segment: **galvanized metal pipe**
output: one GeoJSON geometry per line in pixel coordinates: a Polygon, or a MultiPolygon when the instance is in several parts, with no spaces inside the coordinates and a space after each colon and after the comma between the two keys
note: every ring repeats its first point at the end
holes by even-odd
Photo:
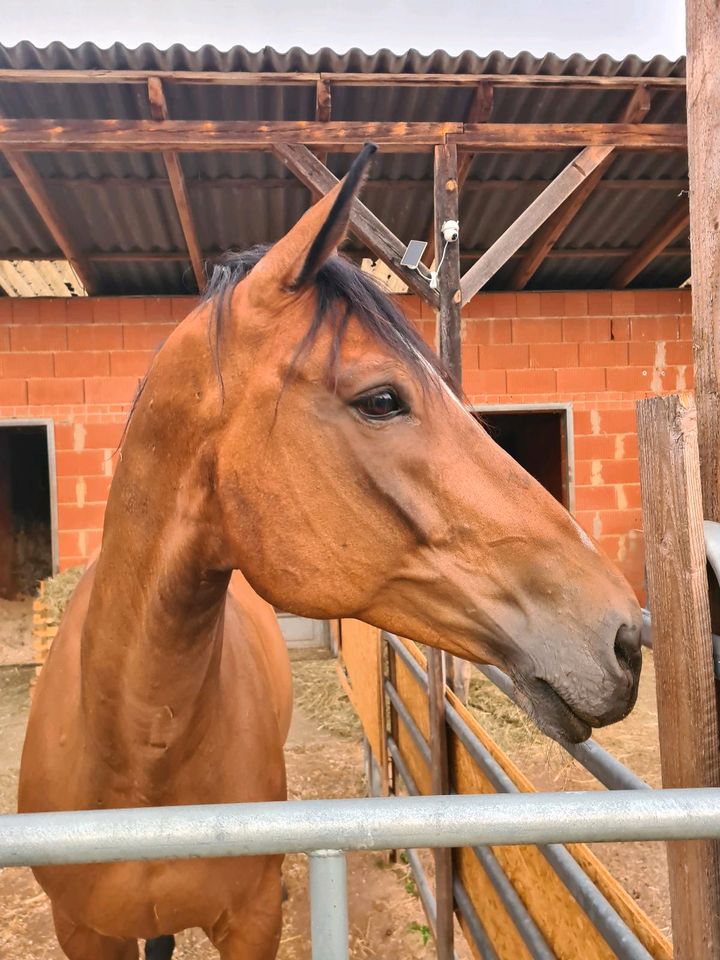
{"type": "Polygon", "coordinates": [[[347,879],[346,858],[341,850],[317,850],[309,855],[311,941],[312,945],[312,960],[349,960],[349,935],[347,901],[347,879]]]}
{"type": "Polygon", "coordinates": [[[0,866],[6,866],[255,855],[337,849],[345,850],[490,845],[720,838],[720,788],[673,790],[530,794],[296,801],[5,815],[0,817],[0,866]]]}

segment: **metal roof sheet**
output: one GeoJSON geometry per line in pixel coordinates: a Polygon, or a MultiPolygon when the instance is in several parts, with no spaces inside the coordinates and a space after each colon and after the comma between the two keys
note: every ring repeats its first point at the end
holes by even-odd
{"type": "MultiPolygon", "coordinates": [[[[224,52],[208,46],[192,51],[177,45],[162,51],[147,43],[132,51],[118,43],[105,50],[89,43],[72,50],[56,42],[41,50],[25,43],[0,48],[0,69],[111,69],[221,71],[482,74],[528,74],[585,76],[683,77],[685,58],[677,60],[570,56],[520,54],[513,58],[496,51],[487,55],[378,51],[370,55],[356,48],[341,54],[325,48],[309,53],[295,47],[283,53],[267,47],[254,53],[238,46],[224,52]]],[[[87,254],[185,252],[184,241],[170,188],[156,183],[167,176],[160,154],[68,152],[30,155],[69,231],[87,254]],[[109,179],[129,179],[133,185],[100,182],[109,179]],[[64,179],[81,182],[69,188],[64,179]]],[[[201,246],[205,253],[277,239],[300,217],[310,198],[273,155],[259,153],[182,153],[181,158],[201,246]],[[257,178],[257,189],[236,189],[207,182],[216,179],[257,178]],[[288,189],[276,185],[279,178],[287,179],[288,189]]],[[[0,84],[0,104],[8,117],[149,119],[149,105],[143,84],[0,84]]],[[[314,86],[193,86],[166,84],[169,114],[178,119],[311,119],[316,111],[314,86]]],[[[628,248],[638,246],[677,200],[671,191],[637,188],[630,191],[597,191],[558,242],[558,248],[628,248]]],[[[472,93],[466,88],[339,86],[333,89],[332,118],[352,120],[462,121],[466,116],[472,93]]],[[[388,153],[377,157],[370,177],[387,181],[425,181],[415,189],[390,185],[367,190],[364,200],[403,241],[426,237],[432,213],[432,156],[388,153]]],[[[493,122],[607,122],[616,116],[628,94],[614,89],[499,88],[494,93],[493,122]]],[[[462,245],[467,250],[486,249],[538,194],[539,186],[511,189],[466,189],[461,196],[462,245]]],[[[10,168],[0,162],[0,256],[54,256],[58,249],[23,191],[12,185],[10,168]]],[[[191,286],[186,261],[92,261],[101,293],[181,293],[191,286]]],[[[478,154],[471,165],[470,180],[551,180],[574,155],[573,151],[478,154]]],[[[618,257],[547,258],[529,287],[577,288],[604,285],[618,265],[618,257]]],[[[666,153],[622,153],[605,176],[609,179],[681,179],[687,176],[686,155],[666,153]]],[[[636,280],[635,285],[671,285],[688,277],[689,257],[658,257],[636,280]]],[[[683,89],[659,89],[654,95],[649,122],[683,122],[686,111],[683,89]]],[[[330,155],[328,165],[340,177],[352,160],[346,155],[330,155]]],[[[511,272],[509,266],[493,279],[492,288],[503,284],[511,272]]]]}

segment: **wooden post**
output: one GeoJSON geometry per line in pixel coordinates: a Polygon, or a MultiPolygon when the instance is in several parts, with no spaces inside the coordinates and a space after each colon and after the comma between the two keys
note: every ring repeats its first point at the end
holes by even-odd
{"type": "MultiPolygon", "coordinates": [[[[663,787],[720,787],[720,743],[713,663],[695,404],[689,395],[648,398],[637,404],[643,520],[645,535],[649,601],[652,618],[663,787]]],[[[667,843],[675,960],[711,960],[720,956],[720,844],[714,840],[667,843]]]]}
{"type": "MultiPolygon", "coordinates": [[[[437,312],[437,350],[453,378],[460,384],[462,375],[461,362],[460,285],[459,241],[446,244],[440,229],[445,220],[458,220],[457,150],[455,144],[443,144],[435,147],[434,172],[435,248],[438,266],[444,254],[438,277],[439,308],[437,312]]],[[[432,789],[434,794],[448,794],[450,790],[445,712],[446,663],[442,652],[434,648],[428,648],[428,666],[432,789]]],[[[454,911],[452,850],[438,849],[434,851],[437,912],[435,936],[438,960],[452,960],[454,939],[454,911]]]]}

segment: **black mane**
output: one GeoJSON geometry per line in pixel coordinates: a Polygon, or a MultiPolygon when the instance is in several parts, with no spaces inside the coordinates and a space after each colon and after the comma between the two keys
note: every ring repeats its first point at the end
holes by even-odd
{"type": "MultiPolygon", "coordinates": [[[[340,350],[350,317],[355,317],[365,330],[407,363],[423,384],[427,382],[429,370],[434,371],[455,389],[443,364],[408,321],[391,297],[387,295],[373,277],[342,256],[331,256],[320,268],[313,281],[317,294],[316,310],[307,332],[295,350],[290,367],[290,372],[305,351],[311,348],[323,324],[331,324],[333,337],[328,363],[328,374],[334,378],[340,350]]],[[[259,245],[242,252],[227,252],[216,262],[201,302],[211,304],[210,331],[217,373],[222,385],[221,364],[222,332],[234,290],[270,249],[271,245],[259,245]]]]}

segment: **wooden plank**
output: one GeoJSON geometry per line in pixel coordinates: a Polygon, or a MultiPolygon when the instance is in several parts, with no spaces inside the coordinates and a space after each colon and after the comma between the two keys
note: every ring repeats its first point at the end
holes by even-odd
{"type": "MultiPolygon", "coordinates": [[[[329,122],[331,118],[332,90],[330,83],[322,78],[317,81],[316,88],[316,100],[315,117],[316,121],[323,123],[329,122]]],[[[325,165],[327,165],[327,152],[321,151],[316,154],[319,160],[325,165]]],[[[313,191],[313,199],[319,199],[320,195],[313,191]]]]}
{"type": "MultiPolygon", "coordinates": [[[[649,603],[653,620],[653,651],[655,667],[663,787],[720,787],[720,742],[707,581],[696,411],[691,395],[647,398],[637,404],[641,487],[649,603]]],[[[675,960],[709,960],[720,956],[720,844],[717,840],[667,843],[675,960]]]]}
{"type": "Polygon", "coordinates": [[[429,152],[448,135],[462,132],[462,123],[390,123],[358,122],[276,121],[116,120],[24,120],[2,119],[0,123],[0,149],[63,152],[69,150],[136,152],[173,150],[198,152],[256,150],[269,150],[278,142],[301,143],[334,152],[354,152],[367,141],[372,141],[392,152],[429,152]]]}
{"type": "Polygon", "coordinates": [[[441,224],[448,220],[458,220],[458,197],[459,191],[457,149],[452,143],[435,147],[434,164],[434,211],[435,245],[443,262],[438,271],[438,284],[439,306],[437,313],[437,351],[457,384],[462,385],[461,306],[459,242],[445,244],[441,231],[441,224]]]}
{"type": "MultiPolygon", "coordinates": [[[[720,102],[720,76],[717,66],[720,49],[720,19],[717,8],[706,8],[696,0],[687,0],[688,98],[690,197],[690,238],[692,253],[692,286],[695,381],[704,519],[720,521],[720,296],[720,232],[718,225],[720,206],[720,128],[718,124],[718,106],[720,102]]],[[[720,633],[720,623],[714,623],[715,631],[720,633]]]]}
{"type": "Polygon", "coordinates": [[[679,201],[670,214],[658,227],[654,228],[652,232],[636,251],[622,264],[610,279],[608,286],[615,289],[621,289],[625,287],[637,276],[680,235],[683,231],[687,229],[690,221],[690,216],[687,198],[683,198],[679,201]]]}
{"type": "Polygon", "coordinates": [[[567,165],[555,179],[508,228],[483,256],[466,272],[461,281],[462,303],[466,304],[495,274],[507,261],[573,192],[578,189],[597,166],[601,164],[612,151],[612,147],[594,147],[583,150],[581,154],[567,165]]]}
{"type": "Polygon", "coordinates": [[[253,150],[268,150],[277,142],[300,143],[334,152],[353,152],[366,141],[373,140],[387,151],[409,153],[428,152],[447,138],[457,143],[458,149],[485,152],[561,149],[587,146],[612,146],[620,149],[683,151],[686,147],[686,127],[680,124],[478,124],[403,122],[231,121],[170,120],[166,121],[105,119],[99,120],[26,120],[3,119],[0,123],[0,148],[42,152],[76,150],[121,152],[140,152],[170,150],[199,152],[253,150]]]}
{"type": "MultiPolygon", "coordinates": [[[[205,278],[202,253],[186,188],[185,179],[177,153],[165,150],[163,157],[174,201],[198,288],[201,292],[205,286],[205,278]]],[[[148,81],[148,95],[150,103],[151,114],[155,120],[164,121],[170,119],[161,79],[152,76],[148,81]]]]}
{"type": "MultiPolygon", "coordinates": [[[[447,740],[448,733],[445,717],[445,683],[444,656],[441,650],[428,647],[427,660],[429,691],[428,703],[429,715],[429,740],[431,759],[431,775],[432,791],[434,795],[446,795],[450,793],[447,740]]],[[[435,871],[436,922],[434,931],[437,960],[454,960],[454,911],[452,850],[448,848],[435,848],[433,852],[435,871]]]]}
{"type": "MultiPolygon", "coordinates": [[[[588,199],[594,192],[605,174],[616,158],[616,152],[612,151],[594,170],[579,187],[544,224],[538,231],[522,261],[515,269],[509,284],[510,289],[517,290],[523,289],[542,264],[557,241],[566,230],[581,210],[588,199]]],[[[639,87],[634,90],[618,118],[619,122],[628,123],[640,122],[648,114],[651,104],[651,96],[645,87],[639,87]]]]}
{"type": "MultiPolygon", "coordinates": [[[[186,187],[191,192],[198,190],[213,189],[246,191],[267,190],[283,190],[306,191],[306,187],[294,178],[282,177],[259,178],[255,177],[196,177],[190,180],[186,179],[186,187]]],[[[139,189],[170,190],[167,178],[151,177],[108,177],[86,178],[54,176],[42,178],[45,184],[68,189],[84,189],[88,188],[105,189],[139,189]]],[[[688,179],[617,179],[600,181],[596,189],[600,191],[618,191],[647,190],[677,193],[688,190],[688,179]]],[[[553,181],[536,179],[520,180],[491,180],[466,180],[462,189],[469,192],[486,191],[499,191],[516,192],[520,190],[540,192],[553,181]]],[[[432,189],[433,181],[429,179],[408,179],[402,180],[378,178],[365,181],[364,190],[427,191],[432,189]]],[[[21,189],[15,177],[0,177],[0,189],[21,189]]],[[[461,164],[472,154],[460,154],[458,178],[459,182],[461,164]]]]}
{"type": "Polygon", "coordinates": [[[381,651],[380,631],[376,628],[357,620],[343,619],[341,628],[342,636],[341,662],[346,671],[350,690],[350,699],[359,718],[375,759],[381,772],[383,795],[387,795],[387,755],[385,706],[383,686],[383,669],[381,651]]]}
{"type": "Polygon", "coordinates": [[[16,151],[4,150],[4,157],[63,256],[71,265],[87,293],[92,294],[95,289],[95,277],[87,258],[67,232],[63,221],[39,174],[29,158],[22,153],[16,151]]]}
{"type": "Polygon", "coordinates": [[[573,76],[569,75],[467,74],[286,72],[214,71],[150,71],[144,70],[74,69],[56,70],[4,68],[0,70],[0,82],[13,83],[42,83],[95,84],[136,83],[145,84],[150,76],[158,76],[163,82],[206,85],[313,85],[320,77],[337,86],[394,86],[462,87],[477,85],[479,79],[492,85],[517,88],[552,87],[587,89],[631,89],[636,85],[683,90],[686,84],[685,77],[573,76]]]}
{"type": "MultiPolygon", "coordinates": [[[[363,204],[356,199],[350,219],[350,231],[389,267],[416,293],[424,300],[434,306],[438,303],[438,296],[417,273],[402,266],[400,262],[405,251],[405,245],[363,204]]],[[[306,186],[325,194],[339,181],[303,144],[277,143],[274,147],[275,153],[285,164],[306,186]]]]}

